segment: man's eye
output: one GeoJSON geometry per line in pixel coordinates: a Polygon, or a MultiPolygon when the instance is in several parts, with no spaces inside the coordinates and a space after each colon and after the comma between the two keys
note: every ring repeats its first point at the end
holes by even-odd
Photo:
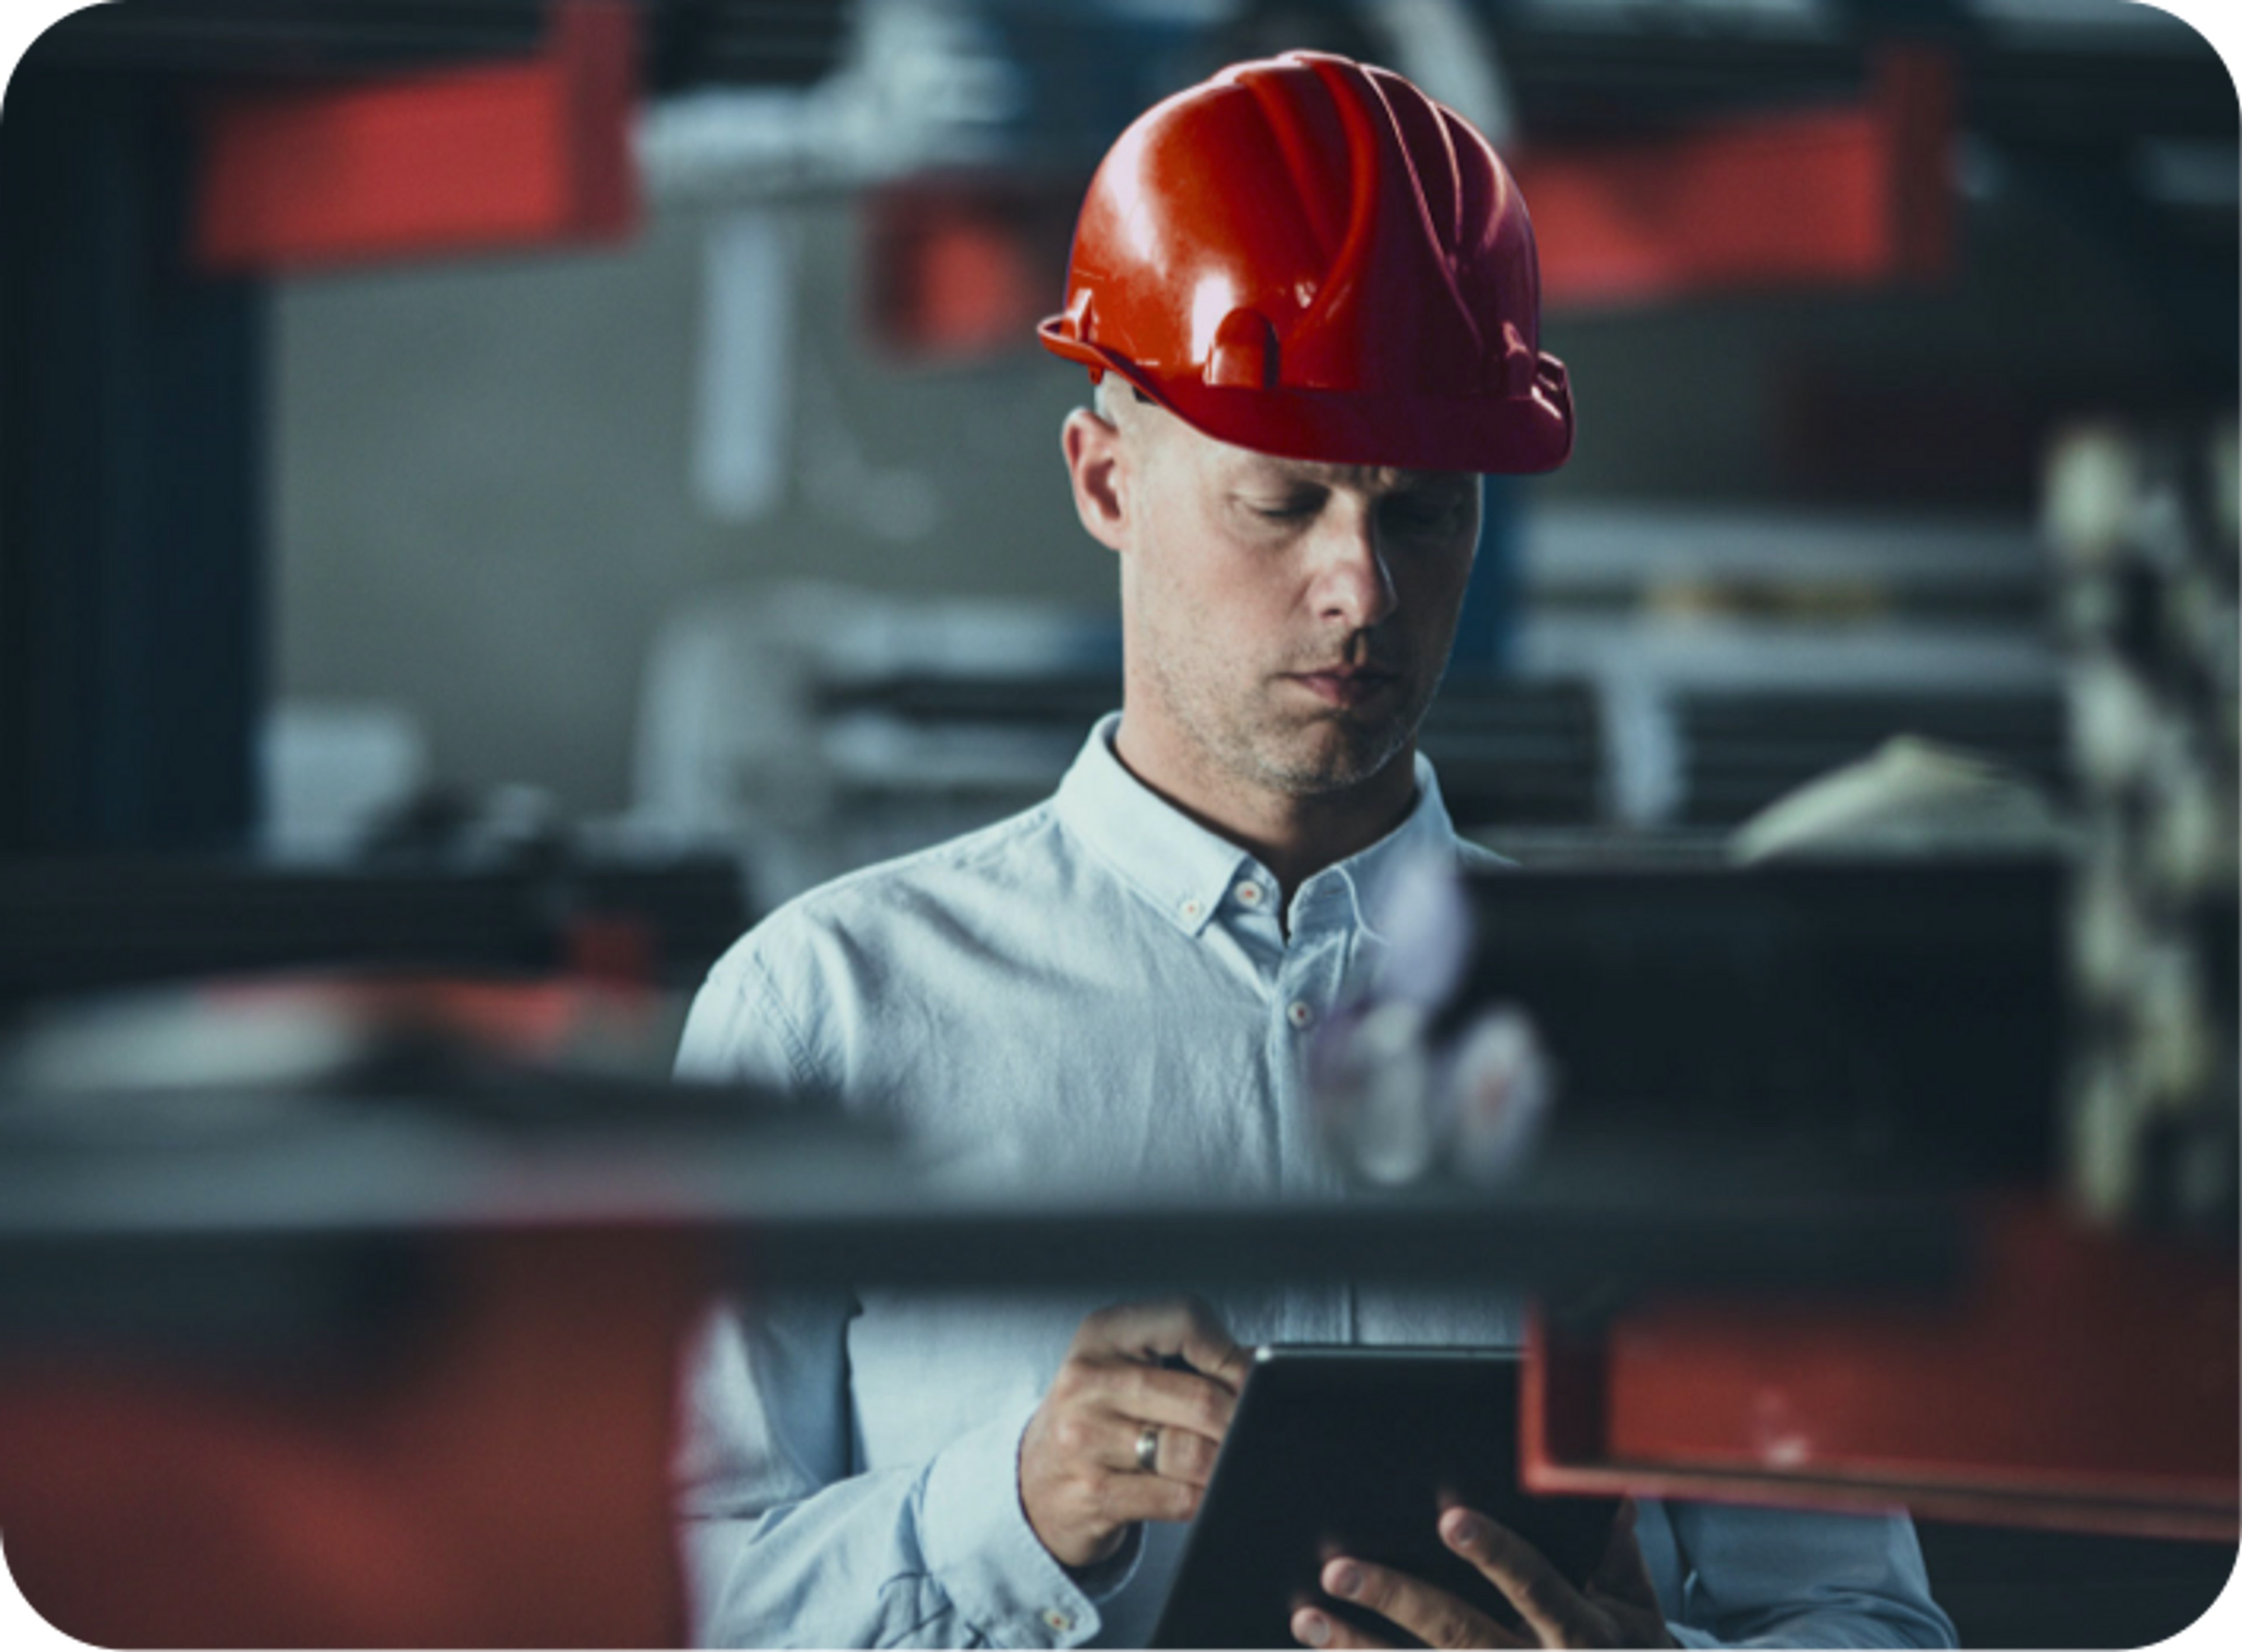
{"type": "Polygon", "coordinates": [[[1277,500],[1259,500],[1250,502],[1250,508],[1258,515],[1273,521],[1299,521],[1312,517],[1320,507],[1321,500],[1313,498],[1296,497],[1277,500]]]}
{"type": "Polygon", "coordinates": [[[1461,505],[1460,500],[1434,497],[1404,496],[1389,500],[1385,508],[1390,520],[1399,527],[1420,531],[1443,528],[1455,525],[1460,519],[1461,505]]]}

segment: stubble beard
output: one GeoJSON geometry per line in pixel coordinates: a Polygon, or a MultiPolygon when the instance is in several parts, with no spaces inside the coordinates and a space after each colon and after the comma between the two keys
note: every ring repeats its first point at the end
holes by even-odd
{"type": "Polygon", "coordinates": [[[1409,748],[1438,685],[1438,680],[1413,688],[1408,701],[1366,720],[1343,709],[1292,710],[1278,702],[1289,696],[1280,675],[1263,678],[1256,698],[1242,711],[1201,680],[1185,682],[1156,662],[1151,677],[1173,722],[1216,770],[1232,780],[1284,796],[1304,799],[1346,790],[1374,778],[1409,748]]]}

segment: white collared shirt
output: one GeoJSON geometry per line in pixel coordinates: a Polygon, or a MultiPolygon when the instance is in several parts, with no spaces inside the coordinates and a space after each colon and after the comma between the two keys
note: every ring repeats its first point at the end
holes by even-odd
{"type": "MultiPolygon", "coordinates": [[[[897,1126],[935,1174],[994,1188],[1138,1185],[1265,1196],[1343,1191],[1318,1145],[1303,1081],[1302,1053],[1317,1023],[1366,989],[1385,951],[1382,918],[1417,856],[1484,856],[1455,836],[1429,762],[1417,757],[1415,807],[1386,838],[1302,883],[1280,927],[1277,880],[1251,854],[1192,822],[1132,777],[1111,749],[1118,715],[1096,729],[1052,800],[957,842],[836,880],[777,910],[720,960],[693,1007],[678,1060],[681,1074],[756,1082],[897,1126]]],[[[1078,1581],[1044,1552],[1021,1511],[1016,1474],[1020,1435],[1085,1313],[1108,1304],[1104,1293],[961,1298],[866,1289],[849,1296],[785,1296],[715,1315],[697,1356],[681,1469],[696,1639],[713,1645],[1139,1645],[1151,1630],[1180,1551],[1183,1528],[1151,1524],[1116,1563],[1078,1581]]],[[[1950,1644],[1952,1628],[1929,1599],[1918,1548],[1907,1522],[1645,1503],[1638,1531],[1677,1637],[1696,1645],[1758,1634],[1782,1644],[1950,1644]]],[[[1520,1320],[1514,1299],[1333,1285],[1260,1291],[1205,1291],[1239,1340],[1514,1345],[1520,1320]]]]}

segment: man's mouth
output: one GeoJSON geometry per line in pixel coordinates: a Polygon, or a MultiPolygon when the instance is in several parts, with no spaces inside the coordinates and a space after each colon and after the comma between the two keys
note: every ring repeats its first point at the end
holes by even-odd
{"type": "Polygon", "coordinates": [[[1349,706],[1362,703],[1391,688],[1398,680],[1398,673],[1375,667],[1337,665],[1307,672],[1287,674],[1289,680],[1298,682],[1325,702],[1335,706],[1349,706]]]}

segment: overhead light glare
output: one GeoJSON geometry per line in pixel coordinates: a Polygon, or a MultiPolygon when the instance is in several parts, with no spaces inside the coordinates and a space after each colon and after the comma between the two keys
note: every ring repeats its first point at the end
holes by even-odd
{"type": "Polygon", "coordinates": [[[2137,151],[2137,175],[2143,192],[2158,204],[2173,206],[2234,210],[2242,199],[2242,158],[2231,143],[2145,139],[2137,151]]]}
{"type": "Polygon", "coordinates": [[[2154,5],[2131,0],[1967,0],[1967,8],[1988,31],[2009,43],[2089,50],[2104,50],[2113,44],[2156,46],[2172,50],[2194,50],[2204,43],[2190,24],[2154,5]]]}
{"type": "Polygon", "coordinates": [[[1539,26],[1658,33],[1780,35],[1824,38],[1842,33],[1845,12],[1829,0],[1527,0],[1521,10],[1539,26]]]}

